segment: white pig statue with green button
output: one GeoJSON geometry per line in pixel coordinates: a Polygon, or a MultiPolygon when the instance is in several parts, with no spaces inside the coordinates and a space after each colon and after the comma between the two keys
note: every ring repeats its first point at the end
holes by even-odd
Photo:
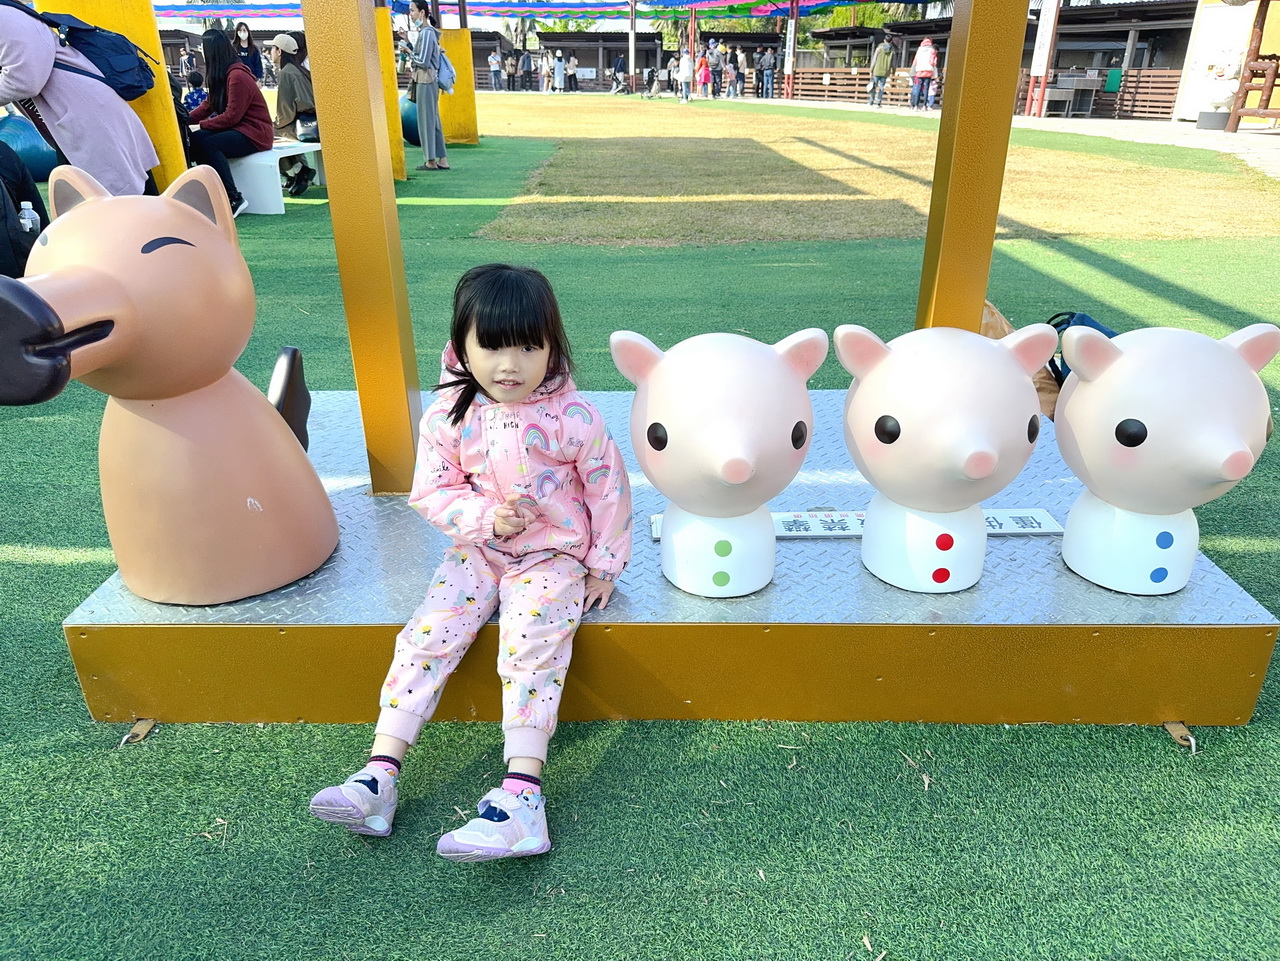
{"type": "Polygon", "coordinates": [[[810,445],[814,418],[806,383],[826,359],[829,339],[823,330],[806,328],[771,346],[737,334],[709,333],[683,340],[664,352],[645,337],[627,330],[613,333],[610,345],[616,367],[636,388],[631,417],[631,437],[636,458],[646,477],[670,502],[664,513],[661,536],[661,563],[664,576],[682,591],[708,597],[738,597],[760,590],[773,579],[776,549],[774,526],[765,503],[783,491],[799,471],[810,445]]]}

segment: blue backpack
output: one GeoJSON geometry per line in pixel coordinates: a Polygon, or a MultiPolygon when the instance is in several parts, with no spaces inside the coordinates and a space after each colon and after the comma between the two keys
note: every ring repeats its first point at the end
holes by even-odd
{"type": "Polygon", "coordinates": [[[139,98],[154,86],[154,73],[142,56],[158,63],[124,36],[89,24],[71,15],[40,13],[15,0],[0,0],[1,5],[21,10],[55,30],[62,45],[68,45],[80,52],[101,72],[102,76],[56,61],[54,66],[65,71],[92,78],[108,85],[127,102],[139,98]]]}
{"type": "MultiPolygon", "coordinates": [[[[1110,339],[1118,334],[1085,313],[1066,311],[1053,315],[1047,322],[1061,335],[1071,327],[1085,326],[1100,332],[1110,339]]],[[[1047,366],[1060,387],[1070,373],[1070,368],[1060,353],[1048,361],[1047,366]]]]}

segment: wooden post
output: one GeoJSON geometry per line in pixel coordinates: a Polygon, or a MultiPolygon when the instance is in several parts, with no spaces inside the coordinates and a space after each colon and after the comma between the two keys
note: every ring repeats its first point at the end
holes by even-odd
{"type": "Polygon", "coordinates": [[[636,0],[630,0],[629,9],[629,45],[628,80],[631,92],[636,93],[636,0]]]}
{"type": "Polygon", "coordinates": [[[466,4],[466,0],[458,0],[459,29],[468,29],[468,25],[466,4]]]}
{"type": "Polygon", "coordinates": [[[317,68],[313,74],[317,109],[324,135],[325,168],[336,252],[373,491],[376,495],[407,492],[411,485],[421,404],[400,232],[393,182],[375,10],[371,4],[302,0],[310,57],[317,68]]]}
{"type": "Polygon", "coordinates": [[[35,7],[42,12],[71,14],[93,25],[122,34],[156,60],[158,64],[150,64],[156,75],[156,85],[141,97],[129,103],[148,133],[159,158],[159,165],[152,170],[158,188],[163,191],[187,168],[153,6],[150,0],[39,0],[35,7]]]}
{"type": "Polygon", "coordinates": [[[978,331],[986,292],[1025,32],[1025,0],[957,0],[950,42],[952,51],[937,148],[916,326],[953,326],[978,331]]]}
{"type": "Polygon", "coordinates": [[[1229,118],[1225,131],[1232,133],[1238,132],[1241,116],[1240,112],[1245,106],[1252,78],[1251,63],[1257,61],[1259,56],[1270,0],[1260,0],[1246,54],[1242,66],[1238,89],[1233,101],[1229,118]]]}

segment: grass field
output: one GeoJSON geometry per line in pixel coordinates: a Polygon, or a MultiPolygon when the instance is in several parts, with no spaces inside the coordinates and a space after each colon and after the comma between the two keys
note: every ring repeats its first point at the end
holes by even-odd
{"type": "MultiPolygon", "coordinates": [[[[41,408],[0,410],[0,778],[0,959],[479,959],[880,959],[1266,959],[1280,954],[1280,682],[1273,670],[1249,726],[1198,730],[1202,751],[1193,757],[1154,728],[780,723],[599,723],[562,725],[547,774],[555,850],[541,859],[468,867],[437,860],[433,842],[490,785],[501,766],[499,737],[491,725],[429,724],[406,769],[395,836],[380,843],[334,831],[305,816],[306,799],[359,763],[371,733],[367,725],[162,725],[138,746],[116,748],[126,728],[88,719],[59,622],[114,569],[97,493],[95,446],[102,396],[76,384],[41,408]]],[[[482,145],[451,150],[452,174],[419,174],[397,189],[420,370],[432,381],[454,282],[469,265],[502,259],[535,265],[549,274],[568,320],[583,388],[626,390],[606,354],[609,331],[634,328],[664,346],[703,330],[738,330],[772,342],[800,327],[863,323],[887,338],[911,329],[919,280],[923,230],[833,234],[831,223],[893,215],[922,226],[936,121],[757,106],[481,96],[482,145]],[[654,149],[673,162],[655,169],[654,149]]],[[[1273,270],[1280,259],[1274,185],[1229,159],[1198,151],[1017,131],[1010,168],[1044,174],[1033,191],[1011,174],[1004,237],[996,243],[989,297],[1019,326],[1064,309],[1084,310],[1119,330],[1162,324],[1221,334],[1274,316],[1273,270]],[[1078,177],[1106,178],[1124,182],[1105,201],[1080,193],[1078,177]],[[1248,225],[1227,236],[1217,217],[1248,225]]],[[[238,367],[261,386],[281,344],[302,347],[312,388],[352,390],[353,379],[324,190],[313,190],[282,217],[243,217],[237,224],[259,295],[258,329],[238,367]]],[[[1280,464],[1273,445],[1249,479],[1199,514],[1205,551],[1270,610],[1280,614],[1280,464]]],[[[830,359],[811,385],[843,389],[849,377],[830,359]]],[[[1280,364],[1262,375],[1277,407],[1280,364]]]]}

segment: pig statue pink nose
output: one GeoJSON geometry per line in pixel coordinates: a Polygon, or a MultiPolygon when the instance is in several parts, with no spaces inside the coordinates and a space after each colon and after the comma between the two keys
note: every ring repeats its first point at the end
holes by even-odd
{"type": "Polygon", "coordinates": [[[994,452],[987,450],[978,450],[970,454],[964,462],[962,470],[965,476],[972,480],[980,480],[989,477],[995,470],[998,463],[998,458],[994,452]]]}
{"type": "Polygon", "coordinates": [[[719,469],[720,476],[727,483],[733,485],[743,484],[753,476],[755,472],[751,463],[743,458],[732,458],[725,461],[719,469]]]}
{"type": "Polygon", "coordinates": [[[1223,462],[1221,468],[1222,476],[1229,481],[1238,481],[1244,478],[1251,470],[1254,464],[1254,458],[1248,450],[1238,450],[1227,457],[1223,462]]]}

